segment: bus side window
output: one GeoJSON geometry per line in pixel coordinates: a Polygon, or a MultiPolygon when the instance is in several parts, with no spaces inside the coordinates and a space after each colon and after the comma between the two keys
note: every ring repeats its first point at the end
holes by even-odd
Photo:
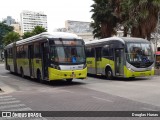
{"type": "Polygon", "coordinates": [[[106,58],[108,58],[110,56],[109,51],[109,46],[107,45],[103,47],[102,50],[102,56],[106,58]]]}
{"type": "Polygon", "coordinates": [[[39,43],[35,43],[34,46],[34,57],[37,58],[41,58],[40,48],[40,44],[39,43]]]}
{"type": "Polygon", "coordinates": [[[86,51],[86,56],[89,57],[95,57],[95,52],[94,48],[87,48],[86,51]]]}

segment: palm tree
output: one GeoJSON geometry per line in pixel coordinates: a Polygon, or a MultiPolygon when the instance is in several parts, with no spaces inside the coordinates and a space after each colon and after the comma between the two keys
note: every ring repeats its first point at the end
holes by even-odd
{"type": "Polygon", "coordinates": [[[115,28],[117,23],[117,19],[115,15],[114,17],[114,13],[113,15],[115,4],[113,3],[116,1],[110,0],[93,0],[94,2],[94,4],[90,7],[94,8],[90,11],[93,12],[92,17],[92,19],[95,21],[90,25],[93,27],[94,31],[93,30],[94,37],[96,37],[103,38],[113,36],[111,35],[116,33],[115,32],[114,28],[115,28]]]}
{"type": "Polygon", "coordinates": [[[133,30],[132,34],[133,32],[133,36],[137,36],[137,34],[137,32],[136,32],[139,28],[139,32],[138,36],[139,35],[144,38],[147,37],[148,41],[149,39],[150,41],[151,33],[154,32],[157,25],[158,17],[158,13],[160,9],[160,0],[150,0],[142,2],[142,1],[140,2],[140,0],[139,1],[139,3],[142,3],[140,4],[139,5],[139,10],[141,11],[140,13],[142,14],[139,14],[140,18],[143,18],[139,20],[139,25],[131,30],[133,30]]]}
{"type": "Polygon", "coordinates": [[[126,27],[128,28],[126,29],[131,29],[131,36],[135,37],[139,37],[146,38],[149,40],[150,40],[151,33],[154,32],[155,29],[157,24],[158,17],[158,13],[160,9],[160,0],[121,0],[120,3],[120,17],[122,21],[123,26],[126,27]]]}

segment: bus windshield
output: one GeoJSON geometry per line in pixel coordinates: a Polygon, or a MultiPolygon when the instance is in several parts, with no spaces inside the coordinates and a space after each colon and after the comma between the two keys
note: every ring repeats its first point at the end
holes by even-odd
{"type": "Polygon", "coordinates": [[[81,63],[85,62],[85,53],[84,46],[51,46],[50,49],[50,56],[51,62],[62,63],[81,63]]]}
{"type": "MultiPolygon", "coordinates": [[[[137,63],[148,63],[148,66],[152,63],[153,63],[154,60],[152,50],[151,45],[146,43],[128,43],[127,46],[127,54],[126,52],[127,61],[130,63],[134,63],[132,64],[137,63]]],[[[147,66],[143,66],[146,67],[147,67],[147,66]]]]}

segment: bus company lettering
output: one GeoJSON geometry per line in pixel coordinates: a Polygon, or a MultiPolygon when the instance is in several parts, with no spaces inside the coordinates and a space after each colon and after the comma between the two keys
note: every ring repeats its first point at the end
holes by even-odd
{"type": "Polygon", "coordinates": [[[13,112],[12,115],[12,117],[18,118],[31,117],[35,117],[35,118],[39,117],[37,118],[42,117],[41,113],[33,113],[35,112],[31,113],[30,112],[28,113],[19,113],[13,112]]]}
{"type": "Polygon", "coordinates": [[[156,113],[132,113],[132,117],[157,117],[160,116],[156,113]]]}
{"type": "Polygon", "coordinates": [[[87,61],[87,64],[92,64],[92,61],[87,61]]]}

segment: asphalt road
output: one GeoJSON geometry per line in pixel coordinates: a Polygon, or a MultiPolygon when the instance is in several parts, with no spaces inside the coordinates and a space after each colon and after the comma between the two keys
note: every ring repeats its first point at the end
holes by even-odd
{"type": "MultiPolygon", "coordinates": [[[[66,83],[66,81],[55,81],[51,83],[47,83],[43,84],[31,79],[27,78],[22,78],[16,75],[12,74],[4,69],[4,65],[0,63],[0,88],[4,91],[0,93],[0,111],[160,111],[160,76],[155,76],[147,78],[137,78],[133,80],[116,78],[113,80],[107,80],[103,77],[90,75],[87,79],[83,80],[77,80],[79,79],[74,80],[71,84],[66,83]]],[[[121,117],[99,117],[84,117],[78,118],[74,117],[70,118],[70,117],[65,118],[61,117],[56,117],[54,118],[40,118],[43,119],[60,119],[71,120],[69,119],[82,120],[94,119],[99,120],[99,119],[110,120],[119,120],[119,119],[123,120],[142,119],[159,120],[159,118],[145,118],[147,117],[142,118],[126,117],[125,118],[121,117]]]]}

